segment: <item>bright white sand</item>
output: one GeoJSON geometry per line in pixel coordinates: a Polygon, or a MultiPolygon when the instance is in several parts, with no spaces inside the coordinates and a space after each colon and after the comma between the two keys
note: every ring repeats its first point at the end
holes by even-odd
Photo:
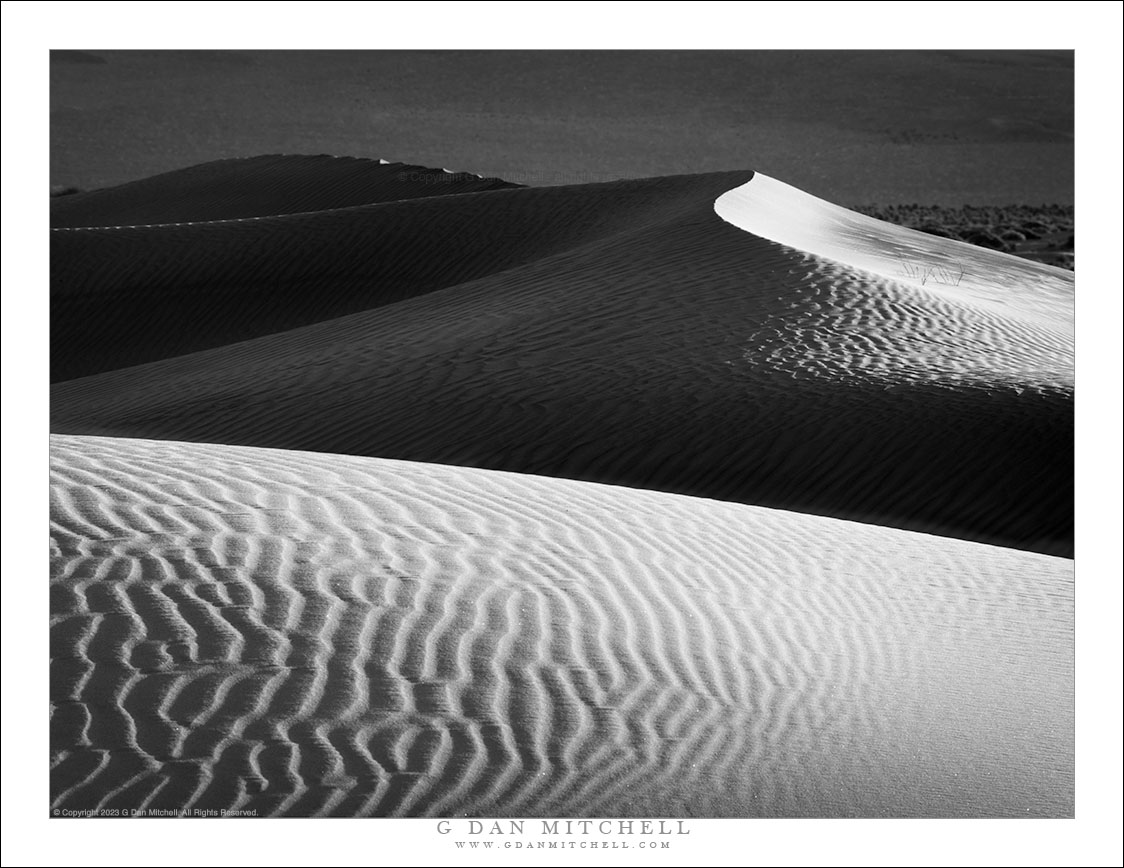
{"type": "Polygon", "coordinates": [[[926,289],[964,303],[997,306],[1005,313],[1035,316],[1053,324],[1067,318],[1072,332],[1074,273],[959,241],[931,235],[866,216],[818,198],[758,172],[750,181],[718,197],[714,211],[724,220],[748,232],[810,254],[895,281],[926,289]]]}
{"type": "Polygon", "coordinates": [[[280,814],[554,816],[1014,816],[1070,814],[1072,803],[1072,561],[782,511],[624,488],[429,464],[217,445],[69,436],[52,439],[52,794],[55,807],[228,807],[280,814]]]}

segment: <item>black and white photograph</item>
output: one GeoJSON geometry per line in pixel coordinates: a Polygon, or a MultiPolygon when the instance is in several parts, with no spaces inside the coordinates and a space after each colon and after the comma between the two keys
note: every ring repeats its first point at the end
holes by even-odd
{"type": "MultiPolygon", "coordinates": [[[[25,218],[43,254],[23,253],[26,284],[5,278],[5,323],[21,328],[7,304],[25,286],[43,301],[42,370],[33,381],[30,357],[5,356],[5,505],[30,514],[24,540],[5,522],[5,550],[27,549],[16,618],[29,642],[3,656],[27,670],[29,749],[26,807],[50,836],[185,841],[201,834],[188,821],[224,820],[222,834],[260,841],[291,819],[369,820],[332,826],[377,847],[383,827],[419,842],[413,864],[694,864],[727,820],[751,838],[764,820],[1029,820],[1033,834],[1073,835],[1083,807],[1114,805],[1079,792],[1078,685],[1104,684],[1109,744],[1089,745],[1120,808],[1120,637],[1091,626],[1109,661],[1080,651],[1075,601],[1119,620],[1120,5],[1073,4],[1116,35],[1116,78],[1105,83],[1116,136],[1101,168],[1108,210],[1095,212],[1077,192],[1081,47],[1042,20],[1039,39],[1013,48],[981,22],[975,39],[920,46],[840,38],[808,47],[751,33],[754,26],[795,29],[822,4],[526,4],[536,35],[596,16],[709,16],[719,45],[676,40],[673,21],[647,43],[603,33],[604,44],[487,41],[488,18],[521,15],[512,4],[277,4],[290,35],[260,46],[247,29],[265,3],[11,4],[5,21],[32,6],[159,18],[125,40],[101,31],[46,40],[28,71],[50,112],[26,195],[50,212],[25,218]],[[1075,311],[1108,321],[1110,381],[1081,388],[1083,402],[1114,401],[1096,524],[1078,522],[1077,447],[1075,311]],[[17,491],[7,427],[15,414],[7,381],[22,376],[43,409],[17,491]],[[301,16],[334,21],[347,44],[302,40],[301,16]],[[165,44],[179,22],[226,36],[165,44]],[[1114,545],[1115,568],[1086,557],[1096,536],[1114,545]],[[49,512],[49,564],[31,544],[49,512]],[[1094,270],[1113,238],[1116,273],[1094,270]],[[1079,664],[1116,667],[1084,679],[1079,664]]],[[[861,13],[966,16],[976,4],[831,4],[861,13]]],[[[1119,814],[1114,834],[1077,860],[973,864],[1120,864],[1119,814]]],[[[899,864],[935,864],[918,848],[885,852],[899,864]]],[[[5,96],[5,182],[15,170],[5,96]]],[[[715,864],[748,864],[733,850],[705,854],[715,864]]]]}

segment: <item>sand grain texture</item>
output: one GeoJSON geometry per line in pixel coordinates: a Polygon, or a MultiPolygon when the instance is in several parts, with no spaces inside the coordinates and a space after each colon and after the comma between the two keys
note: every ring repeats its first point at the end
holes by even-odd
{"type": "Polygon", "coordinates": [[[1072,814],[1072,563],[1061,559],[794,513],[579,482],[399,461],[203,444],[63,436],[52,438],[51,798],[55,807],[255,809],[274,816],[1052,816],[1072,814]]]}

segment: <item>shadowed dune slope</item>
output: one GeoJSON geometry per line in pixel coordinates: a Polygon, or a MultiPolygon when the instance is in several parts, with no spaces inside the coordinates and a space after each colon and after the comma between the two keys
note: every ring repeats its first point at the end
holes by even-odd
{"type": "Polygon", "coordinates": [[[1011,257],[970,247],[971,282],[934,281],[923,243],[956,244],[908,230],[917,271],[891,277],[746,232],[715,214],[715,199],[752,182],[749,172],[578,187],[495,191],[243,224],[170,228],[166,237],[141,230],[60,233],[105,275],[150,267],[165,289],[151,308],[106,287],[55,286],[65,321],[74,295],[100,309],[73,319],[72,366],[144,345],[150,353],[259,328],[263,318],[290,316],[246,301],[246,280],[259,300],[276,292],[296,321],[315,320],[356,306],[370,309],[214,349],[57,384],[51,394],[55,432],[216,442],[409,459],[617,483],[830,515],[1067,555],[1072,554],[1072,275],[1038,265],[1030,283],[1004,280],[1011,257]],[[168,249],[182,243],[188,279],[178,301],[164,307],[183,279],[168,249]],[[314,270],[307,284],[300,263],[316,260],[355,278],[314,270]],[[255,250],[264,251],[260,264],[238,271],[255,250]],[[394,288],[368,278],[381,268],[394,288]],[[276,256],[285,265],[264,276],[276,256]],[[321,251],[293,252],[304,242],[321,251]],[[377,223],[392,239],[368,231],[377,223]]]}
{"type": "Polygon", "coordinates": [[[1072,563],[1060,559],[818,517],[638,490],[438,465],[216,445],[65,436],[51,438],[51,800],[58,808],[236,808],[292,816],[1072,816],[1072,563]]]}
{"type": "MultiPolygon", "coordinates": [[[[191,224],[63,229],[52,231],[51,266],[52,328],[52,381],[60,381],[219,346],[361,311],[497,273],[711,208],[716,196],[753,176],[751,171],[566,187],[501,189],[482,193],[434,196],[444,185],[413,181],[415,198],[256,219],[206,221],[191,224]]],[[[253,171],[253,161],[237,161],[217,167],[251,204],[260,201],[261,172],[253,171]]],[[[380,177],[387,186],[386,198],[399,195],[399,168],[363,161],[372,179],[368,196],[382,195],[380,177]]],[[[294,160],[300,181],[325,175],[335,184],[336,162],[294,160]]],[[[175,216],[180,199],[159,200],[156,191],[144,190],[138,205],[175,216]]],[[[417,177],[443,177],[442,171],[421,169],[417,177]]]]}
{"type": "Polygon", "coordinates": [[[256,157],[215,161],[114,187],[51,199],[51,224],[53,228],[95,227],[175,223],[249,218],[333,209],[398,200],[518,187],[504,180],[398,163],[352,157],[267,155],[256,157]]]}

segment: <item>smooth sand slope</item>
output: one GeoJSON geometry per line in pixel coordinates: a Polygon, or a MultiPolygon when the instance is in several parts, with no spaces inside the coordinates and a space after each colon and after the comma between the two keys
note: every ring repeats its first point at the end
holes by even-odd
{"type": "Polygon", "coordinates": [[[677,816],[1023,816],[1072,814],[1072,563],[1061,559],[818,517],[625,488],[419,463],[205,444],[61,436],[52,439],[52,804],[72,808],[239,808],[288,815],[677,816]]]}
{"type": "Polygon", "coordinates": [[[489,181],[433,169],[340,158],[282,157],[211,164],[108,190],[58,200],[80,199],[64,216],[89,220],[85,227],[57,225],[51,237],[52,335],[52,381],[66,380],[236,342],[363,311],[502,272],[670,221],[687,212],[708,209],[719,194],[752,178],[752,171],[546,189],[519,188],[499,182],[487,195],[462,192],[489,181]],[[126,226],[103,225],[109,214],[128,214],[126,226]],[[201,214],[236,214],[243,216],[198,220],[201,214]],[[137,225],[139,211],[152,225],[137,225]]]}
{"type": "MultiPolygon", "coordinates": [[[[275,217],[147,228],[61,229],[53,233],[52,425],[55,432],[243,444],[417,460],[617,483],[862,520],[1065,555],[1072,555],[1072,273],[872,221],[746,171],[564,187],[467,192],[275,217]]],[[[302,184],[316,172],[301,163],[302,184]]]]}

